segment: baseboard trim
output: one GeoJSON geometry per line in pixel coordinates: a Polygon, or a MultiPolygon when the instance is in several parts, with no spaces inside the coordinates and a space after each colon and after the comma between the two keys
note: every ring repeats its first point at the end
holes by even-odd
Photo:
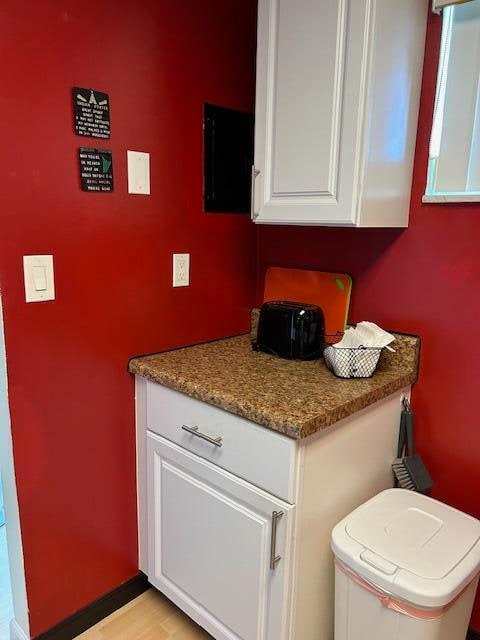
{"type": "MultiPolygon", "coordinates": [[[[35,637],[35,640],[71,640],[91,627],[147,590],[150,586],[146,576],[141,571],[138,575],[118,587],[112,591],[61,622],[51,629],[35,637]]],[[[19,640],[24,640],[24,638],[19,638],[19,640]]]]}
{"type": "Polygon", "coordinates": [[[15,619],[10,620],[10,640],[30,640],[28,635],[22,629],[15,619]]]}
{"type": "Polygon", "coordinates": [[[480,632],[475,631],[471,629],[470,629],[467,635],[467,636],[466,640],[480,640],[480,632]]]}

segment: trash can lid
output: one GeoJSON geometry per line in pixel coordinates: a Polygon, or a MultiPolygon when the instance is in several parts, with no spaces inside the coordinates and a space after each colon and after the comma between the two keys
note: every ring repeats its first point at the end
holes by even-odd
{"type": "Polygon", "coordinates": [[[363,578],[396,597],[421,607],[439,607],[447,604],[466,587],[480,570],[480,521],[438,501],[418,493],[401,489],[390,489],[381,493],[355,510],[335,527],[332,534],[332,548],[336,556],[352,570],[363,578]]]}

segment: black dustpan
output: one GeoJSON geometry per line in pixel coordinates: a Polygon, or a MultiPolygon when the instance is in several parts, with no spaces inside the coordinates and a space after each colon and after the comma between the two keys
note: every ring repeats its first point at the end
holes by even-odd
{"type": "Polygon", "coordinates": [[[404,407],[402,411],[401,418],[397,458],[393,463],[392,468],[398,483],[399,487],[419,492],[424,493],[433,486],[433,482],[429,473],[421,457],[414,450],[414,432],[413,413],[407,398],[403,398],[403,403],[404,407]],[[406,454],[403,452],[406,444],[406,454]]]}

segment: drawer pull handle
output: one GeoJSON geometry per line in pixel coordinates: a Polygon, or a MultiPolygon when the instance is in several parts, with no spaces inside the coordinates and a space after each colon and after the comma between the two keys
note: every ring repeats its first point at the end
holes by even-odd
{"type": "Polygon", "coordinates": [[[284,513],[282,512],[273,511],[272,516],[271,541],[270,566],[270,570],[275,570],[276,566],[281,559],[281,555],[276,555],[276,547],[277,527],[278,521],[283,517],[284,513]]]}
{"type": "Polygon", "coordinates": [[[190,427],[182,424],[182,430],[186,431],[191,434],[200,438],[220,448],[223,444],[221,436],[213,437],[210,436],[201,432],[197,426],[190,427]]]}

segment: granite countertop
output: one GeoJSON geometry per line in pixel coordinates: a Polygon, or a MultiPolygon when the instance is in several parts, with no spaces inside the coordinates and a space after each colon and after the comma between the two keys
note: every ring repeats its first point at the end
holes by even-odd
{"type": "Polygon", "coordinates": [[[128,363],[130,372],[171,388],[296,439],[305,438],[415,382],[417,378],[419,347],[420,342],[418,337],[396,334],[395,353],[383,351],[377,370],[372,378],[346,380],[337,378],[327,369],[322,360],[309,361],[290,361],[260,352],[254,352],[251,347],[251,334],[235,337],[133,359],[128,363]]]}

